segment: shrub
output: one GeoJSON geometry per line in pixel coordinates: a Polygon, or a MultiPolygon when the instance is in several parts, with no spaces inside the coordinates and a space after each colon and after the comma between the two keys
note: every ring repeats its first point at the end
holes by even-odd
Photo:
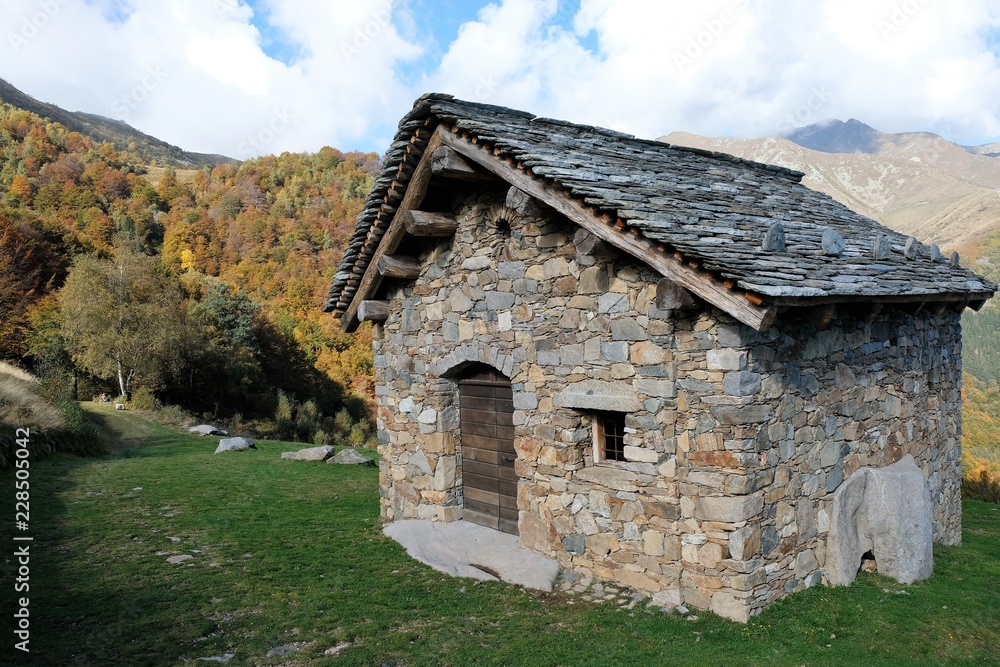
{"type": "Polygon", "coordinates": [[[189,426],[193,425],[195,421],[192,415],[179,406],[173,405],[163,406],[158,412],[159,419],[162,423],[170,425],[176,425],[189,426]]]}
{"type": "Polygon", "coordinates": [[[1000,454],[994,450],[988,450],[972,451],[965,449],[962,454],[962,462],[963,472],[962,489],[963,497],[996,503],[1000,503],[1000,454]]]}
{"type": "Polygon", "coordinates": [[[276,421],[269,419],[257,419],[248,421],[244,425],[244,430],[249,433],[252,437],[256,437],[262,439],[278,439],[278,427],[276,421]]]}
{"type": "Polygon", "coordinates": [[[986,458],[976,456],[968,452],[963,452],[963,462],[964,474],[962,484],[963,497],[996,503],[1000,503],[1000,462],[986,458]]]}
{"type": "Polygon", "coordinates": [[[48,455],[57,450],[78,455],[92,455],[105,451],[100,431],[87,417],[75,401],[60,396],[47,400],[41,395],[53,390],[57,383],[46,385],[37,381],[34,377],[4,364],[0,371],[0,469],[6,468],[13,460],[18,428],[26,427],[30,429],[30,456],[34,458],[48,455]]]}
{"type": "Polygon", "coordinates": [[[141,387],[133,392],[131,401],[129,403],[129,407],[136,410],[145,411],[154,411],[160,406],[159,402],[151,390],[145,387],[141,387]]]}
{"type": "Polygon", "coordinates": [[[1000,474],[992,472],[984,468],[978,468],[965,475],[962,485],[963,497],[995,503],[1000,503],[1000,474]]]}
{"type": "Polygon", "coordinates": [[[370,436],[368,430],[362,422],[358,422],[352,427],[348,436],[348,442],[354,447],[362,447],[367,444],[370,436]]]}

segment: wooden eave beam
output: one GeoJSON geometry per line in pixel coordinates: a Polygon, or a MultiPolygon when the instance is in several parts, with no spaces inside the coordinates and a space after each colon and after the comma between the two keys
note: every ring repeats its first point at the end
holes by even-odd
{"type": "Polygon", "coordinates": [[[407,233],[417,237],[447,237],[452,235],[458,230],[458,221],[450,214],[412,210],[404,212],[403,224],[407,233]]]}
{"type": "Polygon", "coordinates": [[[564,215],[599,238],[645,262],[664,276],[758,331],[762,331],[770,327],[776,316],[776,308],[763,303],[759,305],[747,300],[749,295],[730,290],[720,283],[715,283],[710,276],[680,262],[668,254],[658,250],[656,245],[640,235],[625,233],[608,224],[595,210],[575,199],[548,187],[525,171],[484,149],[450,133],[444,132],[440,135],[445,144],[463,156],[495,174],[564,215]]]}
{"type": "Polygon", "coordinates": [[[388,301],[380,300],[362,300],[359,305],[358,312],[358,321],[384,322],[388,318],[390,305],[388,301]]]}
{"type": "Polygon", "coordinates": [[[432,155],[431,172],[434,177],[456,180],[471,181],[478,181],[495,180],[495,176],[490,173],[484,173],[476,169],[464,158],[454,150],[446,146],[442,146],[433,151],[432,155]]]}
{"type": "Polygon", "coordinates": [[[431,175],[431,155],[442,143],[442,138],[445,134],[439,126],[429,140],[415,169],[405,188],[405,192],[384,235],[379,242],[371,257],[358,287],[350,303],[341,318],[341,324],[344,330],[348,332],[355,330],[359,324],[358,311],[360,304],[374,294],[380,285],[383,277],[378,270],[378,263],[382,256],[394,254],[406,233],[403,221],[406,212],[419,206],[426,194],[431,175]]]}
{"type": "Polygon", "coordinates": [[[867,296],[863,295],[852,295],[820,297],[777,297],[772,301],[777,305],[792,307],[810,307],[831,304],[837,304],[878,303],[883,304],[942,303],[972,307],[976,311],[976,304],[980,307],[991,297],[992,293],[941,293],[937,294],[911,294],[867,296]]]}
{"type": "Polygon", "coordinates": [[[413,257],[398,256],[385,254],[380,257],[377,263],[377,271],[385,278],[395,278],[407,280],[415,280],[420,274],[421,267],[419,262],[413,257]]]}

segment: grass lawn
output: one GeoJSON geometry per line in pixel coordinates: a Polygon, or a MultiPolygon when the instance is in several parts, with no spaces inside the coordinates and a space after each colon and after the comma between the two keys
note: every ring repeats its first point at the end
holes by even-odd
{"type": "Polygon", "coordinates": [[[13,470],[0,474],[6,547],[0,564],[4,625],[0,664],[50,666],[203,665],[196,658],[236,654],[226,665],[963,665],[1000,664],[1000,505],[966,501],[962,548],[935,547],[935,575],[928,581],[905,587],[877,575],[863,575],[848,589],[815,588],[780,602],[744,626],[701,612],[695,621],[640,606],[630,611],[561,594],[530,592],[505,584],[450,578],[411,560],[400,546],[380,534],[376,469],[279,460],[280,451],[306,446],[258,441],[258,451],[213,455],[218,438],[192,436],[104,406],[85,405],[119,435],[122,444],[106,457],[91,460],[59,455],[31,466],[30,655],[13,650],[14,544],[13,470]],[[298,652],[268,657],[271,648],[295,644],[298,652]],[[179,565],[166,562],[179,553],[194,556],[179,565]],[[349,643],[334,655],[325,651],[349,643]]]}

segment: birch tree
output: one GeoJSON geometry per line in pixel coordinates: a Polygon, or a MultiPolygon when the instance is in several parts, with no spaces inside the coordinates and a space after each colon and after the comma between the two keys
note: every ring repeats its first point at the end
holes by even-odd
{"type": "Polygon", "coordinates": [[[157,258],[146,255],[127,242],[118,242],[113,258],[102,259],[92,255],[79,257],[73,264],[60,295],[63,334],[68,351],[77,365],[101,378],[117,381],[122,396],[128,399],[137,385],[155,388],[178,353],[181,323],[181,293],[176,280],[167,273],[157,258]]]}

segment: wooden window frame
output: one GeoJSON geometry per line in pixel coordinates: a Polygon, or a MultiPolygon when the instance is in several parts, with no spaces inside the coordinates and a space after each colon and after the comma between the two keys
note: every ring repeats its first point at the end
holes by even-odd
{"type": "Polygon", "coordinates": [[[622,463],[626,462],[624,455],[625,413],[615,412],[599,412],[593,415],[592,420],[594,463],[608,462],[613,463],[622,463]],[[609,422],[613,422],[614,430],[620,432],[608,434],[608,428],[609,422]],[[612,445],[609,451],[609,437],[612,445]],[[608,455],[611,450],[612,456],[608,455]]]}

